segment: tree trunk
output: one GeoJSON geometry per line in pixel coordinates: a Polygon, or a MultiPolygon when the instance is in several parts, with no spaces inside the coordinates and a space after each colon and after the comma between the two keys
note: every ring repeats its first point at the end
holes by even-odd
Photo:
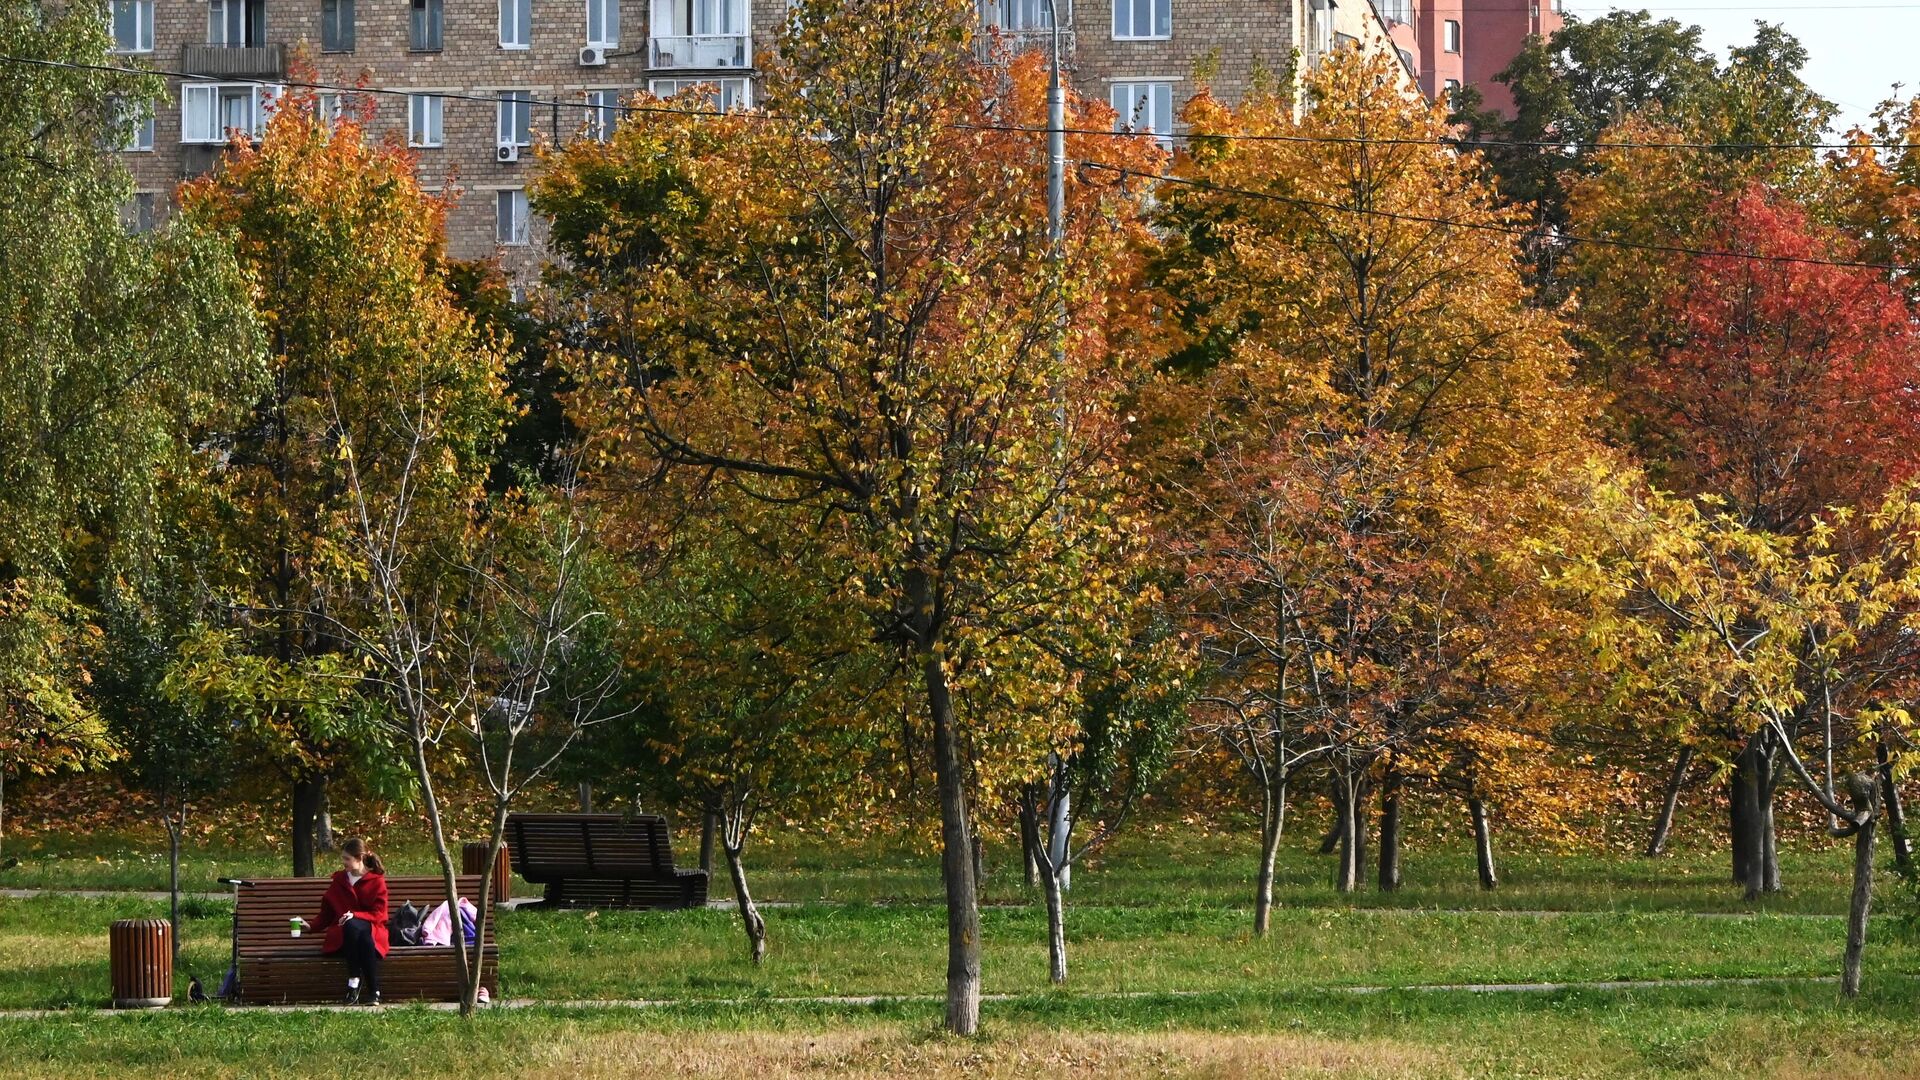
{"type": "Polygon", "coordinates": [[[1896,864],[1903,871],[1912,868],[1912,851],[1905,827],[1903,806],[1887,749],[1884,743],[1876,743],[1877,771],[1881,786],[1881,797],[1896,864]]]}
{"type": "Polygon", "coordinates": [[[1036,817],[1029,798],[1023,794],[1019,802],[1018,816],[1023,862],[1024,882],[1027,888],[1032,889],[1039,883],[1039,866],[1037,854],[1040,834],[1036,817]]]}
{"type": "Polygon", "coordinates": [[[742,860],[744,836],[739,843],[727,842],[722,843],[737,906],[749,944],[751,959],[756,966],[763,964],[766,951],[766,929],[764,920],[754,903],[749,891],[742,860]]]}
{"type": "Polygon", "coordinates": [[[315,852],[331,853],[335,850],[334,835],[331,814],[330,784],[323,784],[319,806],[315,820],[315,852]]]}
{"type": "Polygon", "coordinates": [[[1474,832],[1477,869],[1480,884],[1483,890],[1495,890],[1498,884],[1492,846],[1490,822],[1484,801],[1477,796],[1469,797],[1469,808],[1474,832]]]}
{"type": "Polygon", "coordinates": [[[1382,786],[1379,840],[1378,889],[1383,892],[1397,891],[1401,884],[1400,813],[1400,785],[1397,775],[1389,773],[1382,786]]]}
{"type": "Polygon", "coordinates": [[[1655,820],[1645,853],[1648,858],[1658,857],[1664,852],[1676,813],[1679,796],[1694,754],[1694,748],[1690,746],[1682,748],[1667,783],[1661,809],[1655,820]]]}
{"type": "Polygon", "coordinates": [[[292,791],[292,876],[297,877],[315,877],[315,825],[325,798],[325,776],[302,776],[294,780],[292,791]]]}
{"type": "Polygon", "coordinates": [[[1735,882],[1741,887],[1746,899],[1753,900],[1764,891],[1766,878],[1765,838],[1763,833],[1764,817],[1762,803],[1764,758],[1757,736],[1736,756],[1729,795],[1733,854],[1732,863],[1735,882]]]}
{"type": "Polygon", "coordinates": [[[984,852],[984,846],[982,836],[979,829],[969,826],[970,852],[973,876],[976,883],[976,888],[985,881],[984,852]]]}
{"type": "Polygon", "coordinates": [[[1063,985],[1067,978],[1067,961],[1064,931],[1064,905],[1062,877],[1063,865],[1053,864],[1051,871],[1042,874],[1048,920],[1049,966],[1049,978],[1054,985],[1063,985]]]}
{"type": "Polygon", "coordinates": [[[1264,937],[1269,933],[1277,850],[1284,830],[1287,785],[1284,780],[1268,786],[1263,794],[1260,861],[1256,887],[1255,936],[1264,937]]]}
{"type": "Polygon", "coordinates": [[[1842,974],[1842,995],[1851,998],[1858,996],[1861,984],[1863,955],[1871,903],[1875,838],[1878,815],[1875,777],[1862,773],[1850,777],[1849,788],[1856,814],[1854,877],[1849,910],[1847,935],[1842,974]]]}
{"type": "Polygon", "coordinates": [[[942,865],[948,929],[948,958],[945,1027],[954,1034],[970,1036],[978,1031],[981,985],[981,929],[961,753],[947,678],[940,655],[928,649],[922,665],[933,736],[933,754],[942,825],[942,865]]]}
{"type": "Polygon", "coordinates": [[[1362,799],[1356,781],[1342,776],[1338,782],[1341,789],[1339,801],[1341,834],[1338,855],[1338,868],[1335,882],[1337,891],[1345,894],[1357,891],[1361,877],[1365,841],[1359,814],[1362,799]]]}
{"type": "Polygon", "coordinates": [[[713,870],[713,858],[716,830],[719,814],[711,805],[703,809],[699,853],[699,868],[711,878],[713,870]]]}
{"type": "Polygon", "coordinates": [[[584,814],[593,812],[593,788],[590,782],[582,781],[577,784],[577,797],[578,811],[584,814]]]}
{"type": "Polygon", "coordinates": [[[1333,809],[1332,822],[1320,841],[1319,854],[1326,855],[1335,853],[1344,839],[1347,820],[1343,803],[1344,798],[1342,786],[1336,776],[1330,785],[1330,795],[1333,809]]]}
{"type": "MultiPolygon", "coordinates": [[[[416,715],[410,721],[413,764],[420,789],[421,803],[428,819],[430,839],[441,868],[446,903],[452,918],[455,968],[458,983],[463,989],[460,1014],[469,1017],[476,1007],[479,972],[470,962],[461,927],[457,873],[446,834],[427,756],[427,745],[422,723],[416,715]]],[[[496,805],[494,833],[496,845],[504,827],[505,807],[496,805]]],[[[481,909],[478,918],[492,918],[491,912],[481,909]]],[[[483,891],[490,882],[491,873],[483,881],[483,891]]]]}
{"type": "MultiPolygon", "coordinates": [[[[1052,789],[1060,793],[1053,805],[1048,824],[1049,854],[1055,868],[1060,887],[1063,891],[1071,889],[1071,861],[1069,855],[1072,827],[1071,795],[1067,792],[1064,780],[1056,780],[1052,789]]],[[[1060,770],[1065,768],[1064,763],[1056,762],[1055,769],[1060,770]]]]}
{"type": "Polygon", "coordinates": [[[171,927],[171,947],[174,964],[177,968],[181,943],[180,925],[179,864],[181,833],[185,825],[185,807],[181,806],[178,821],[171,813],[164,815],[169,838],[169,919],[171,927]]]}
{"type": "Polygon", "coordinates": [[[1775,818],[1775,796],[1779,779],[1787,765],[1770,752],[1761,755],[1760,823],[1761,887],[1764,892],[1775,893],[1782,891],[1782,882],[1778,858],[1777,833],[1775,818]]]}
{"type": "Polygon", "coordinates": [[[4,764],[0,762],[0,852],[4,852],[4,806],[6,774],[4,764]]]}

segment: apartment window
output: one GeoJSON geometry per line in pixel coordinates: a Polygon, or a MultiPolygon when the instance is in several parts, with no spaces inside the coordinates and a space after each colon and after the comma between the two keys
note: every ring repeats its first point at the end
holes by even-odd
{"type": "Polygon", "coordinates": [[[208,44],[232,47],[260,47],[266,44],[265,0],[208,0],[208,44]]]}
{"type": "Polygon", "coordinates": [[[139,102],[115,101],[114,116],[119,137],[113,148],[125,152],[152,152],[155,148],[155,121],[152,112],[139,102]]]}
{"type": "Polygon", "coordinates": [[[355,0],[322,0],[321,25],[321,47],[324,52],[352,52],[355,46],[355,0]]]}
{"type": "Polygon", "coordinates": [[[324,125],[331,128],[344,117],[352,116],[357,119],[360,112],[361,102],[356,95],[341,92],[328,91],[317,93],[314,110],[316,118],[324,125]]]}
{"type": "Polygon", "coordinates": [[[1171,0],[1113,0],[1113,38],[1118,39],[1165,39],[1171,37],[1171,0]]]}
{"type": "Polygon", "coordinates": [[[444,18],[443,9],[443,0],[410,0],[409,48],[414,51],[440,51],[443,47],[444,18]]]}
{"type": "Polygon", "coordinates": [[[257,139],[264,133],[268,108],[278,95],[279,87],[250,84],[189,84],[181,86],[181,142],[186,143],[222,143],[228,140],[230,132],[237,131],[257,139]]]}
{"type": "Polygon", "coordinates": [[[497,130],[497,137],[499,145],[531,146],[531,91],[502,91],[499,98],[497,130]]]}
{"type": "Polygon", "coordinates": [[[408,145],[414,147],[441,147],[443,138],[443,114],[444,100],[437,95],[425,94],[409,94],[409,126],[408,145]]]}
{"type": "Polygon", "coordinates": [[[1456,79],[1445,79],[1443,86],[1443,93],[1450,96],[1461,88],[1461,81],[1456,79]]]}
{"type": "Polygon", "coordinates": [[[502,48],[525,49],[531,47],[532,0],[499,0],[499,42],[502,48]]]}
{"type": "Polygon", "coordinates": [[[650,66],[655,68],[684,69],[745,68],[752,62],[749,34],[750,19],[747,0],[653,0],[650,27],[650,66]]]}
{"type": "Polygon", "coordinates": [[[1161,137],[1157,140],[1166,148],[1171,149],[1173,124],[1172,87],[1171,82],[1125,82],[1112,84],[1110,101],[1116,113],[1116,130],[1150,132],[1161,137]]]}
{"type": "Polygon", "coordinates": [[[615,129],[620,109],[619,94],[617,90],[604,89],[587,91],[584,96],[586,101],[584,134],[595,141],[608,142],[615,129]]]}
{"type": "Polygon", "coordinates": [[[586,44],[608,48],[616,46],[619,40],[620,23],[619,0],[586,0],[587,18],[586,44]]]}
{"type": "Polygon", "coordinates": [[[520,189],[506,189],[497,192],[496,239],[499,244],[511,246],[521,246],[529,243],[528,206],[525,190],[520,189]]]}
{"type": "MultiPolygon", "coordinates": [[[[1008,32],[1051,30],[1050,9],[1046,0],[982,0],[982,18],[984,25],[1008,32]]],[[[1071,24],[1070,4],[1065,0],[1058,0],[1066,23],[1071,24]]],[[[1117,5],[1125,0],[1115,0],[1117,5]]]]}
{"type": "Polygon", "coordinates": [[[1455,20],[1446,20],[1443,24],[1443,48],[1446,53],[1461,53],[1461,24],[1455,20]]]}
{"type": "Polygon", "coordinates": [[[649,82],[649,91],[654,97],[669,99],[691,91],[705,107],[714,111],[728,111],[750,107],[750,80],[743,78],[730,78],[710,79],[686,78],[682,79],[656,79],[649,82]]]}
{"type": "Polygon", "coordinates": [[[130,234],[143,234],[152,232],[156,225],[156,194],[151,192],[141,192],[133,195],[121,207],[120,217],[123,228],[130,234]]]}
{"type": "Polygon", "coordinates": [[[115,0],[111,5],[111,17],[116,53],[146,53],[154,50],[154,0],[115,0]]]}
{"type": "Polygon", "coordinates": [[[1332,0],[1307,0],[1307,35],[1306,39],[1309,63],[1317,63],[1333,50],[1334,38],[1334,13],[1332,0]]]}
{"type": "Polygon", "coordinates": [[[1382,16],[1389,21],[1407,24],[1413,23],[1412,0],[1386,0],[1378,6],[1382,16]]]}

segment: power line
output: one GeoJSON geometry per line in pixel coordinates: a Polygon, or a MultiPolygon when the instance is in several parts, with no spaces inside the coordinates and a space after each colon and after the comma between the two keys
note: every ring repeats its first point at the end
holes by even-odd
{"type": "MultiPolygon", "coordinates": [[[[1552,150],[1564,150],[1576,144],[1563,140],[1495,140],[1441,137],[1411,138],[1326,135],[1162,133],[1141,130],[1065,128],[1067,134],[1190,142],[1207,140],[1341,145],[1434,146],[1470,149],[1489,147],[1552,150]]],[[[159,68],[64,61],[0,54],[0,62],[124,75],[157,75],[205,84],[240,85],[402,97],[424,96],[499,105],[501,97],[455,91],[428,91],[354,84],[218,76],[159,68]]],[[[1917,145],[1901,140],[1864,140],[1836,142],[1746,142],[1644,141],[1600,142],[1595,147],[1630,149],[1741,152],[1781,150],[1920,149],[1917,145]]],[[[797,122],[797,118],[750,109],[729,114],[723,110],[625,104],[587,106],[586,102],[530,97],[515,102],[550,108],[610,110],[622,115],[657,114],[709,117],[734,115],[760,121],[797,122]]],[[[1046,135],[1050,128],[1026,125],[953,123],[951,129],[1046,135]]]]}
{"type": "MultiPolygon", "coordinates": [[[[1474,222],[1442,217],[1363,208],[1306,198],[1225,186],[1171,174],[1155,174],[1095,161],[1081,161],[1081,167],[1119,174],[1122,181],[1129,176],[1194,188],[1215,193],[1405,222],[1437,225],[1523,237],[1535,235],[1534,230],[1486,222],[1474,222]]],[[[1716,250],[1555,232],[1551,239],[1568,244],[1587,244],[1708,258],[1725,258],[1779,264],[1798,264],[1876,270],[1892,273],[1915,273],[1920,267],[1860,261],[1716,250]]]]}

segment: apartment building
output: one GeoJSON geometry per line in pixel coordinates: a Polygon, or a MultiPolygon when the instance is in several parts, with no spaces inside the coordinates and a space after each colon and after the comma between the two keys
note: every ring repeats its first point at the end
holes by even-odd
{"type": "MultiPolygon", "coordinates": [[[[626,97],[643,88],[666,97],[687,86],[707,86],[716,106],[749,106],[755,99],[756,58],[774,43],[788,0],[107,0],[116,48],[127,59],[167,73],[167,96],[124,148],[139,193],[128,217],[139,228],[163,217],[176,184],[213,167],[233,130],[258,133],[293,65],[303,60],[317,83],[382,89],[383,93],[325,92],[318,104],[329,115],[354,110],[376,138],[401,138],[418,153],[420,174],[430,187],[456,187],[462,193],[448,220],[448,251],[462,259],[497,254],[516,273],[537,267],[542,231],[525,198],[534,141],[605,137],[626,97]]],[[[1395,51],[1394,29],[1367,0],[1078,0],[1059,0],[1067,65],[1080,93],[1107,96],[1126,123],[1171,137],[1198,70],[1206,69],[1215,92],[1234,101],[1261,77],[1278,78],[1345,46],[1395,51]]],[[[1050,37],[1050,0],[979,0],[983,25],[1014,46],[1044,44],[1050,37]]]]}
{"type": "Polygon", "coordinates": [[[1493,80],[1520,52],[1529,36],[1549,37],[1566,24],[1561,0],[1377,0],[1377,8],[1404,60],[1415,73],[1422,92],[1434,100],[1464,84],[1478,87],[1486,106],[1511,117],[1514,105],[1510,90],[1493,80]]]}

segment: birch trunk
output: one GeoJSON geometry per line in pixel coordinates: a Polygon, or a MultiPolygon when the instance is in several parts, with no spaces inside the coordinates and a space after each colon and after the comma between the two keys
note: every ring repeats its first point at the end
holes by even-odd
{"type": "Polygon", "coordinates": [[[1664,852],[1676,813],[1679,796],[1694,754],[1694,748],[1686,747],[1681,750],[1666,786],[1661,809],[1654,823],[1645,854],[1649,858],[1658,857],[1664,852]]]}

